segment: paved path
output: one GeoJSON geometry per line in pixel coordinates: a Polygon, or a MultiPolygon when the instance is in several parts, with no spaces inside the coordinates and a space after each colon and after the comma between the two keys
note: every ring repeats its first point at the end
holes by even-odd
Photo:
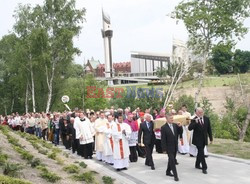
{"type": "MultiPolygon", "coordinates": [[[[175,182],[172,177],[166,176],[165,173],[167,165],[167,155],[163,154],[153,154],[156,170],[151,170],[150,167],[144,165],[145,160],[140,157],[137,163],[131,163],[129,169],[125,171],[117,172],[110,166],[109,166],[104,163],[94,160],[83,160],[88,166],[91,169],[104,174],[116,178],[116,183],[129,184],[169,184],[174,183],[193,184],[197,183],[202,184],[219,184],[217,183],[226,184],[250,184],[250,160],[246,160],[233,158],[214,154],[209,154],[209,157],[206,159],[208,167],[208,175],[203,174],[200,170],[194,168],[195,158],[191,157],[188,155],[177,155],[177,159],[179,163],[177,167],[177,171],[179,176],[180,182],[175,182]]],[[[83,159],[79,157],[80,161],[83,159]]]]}

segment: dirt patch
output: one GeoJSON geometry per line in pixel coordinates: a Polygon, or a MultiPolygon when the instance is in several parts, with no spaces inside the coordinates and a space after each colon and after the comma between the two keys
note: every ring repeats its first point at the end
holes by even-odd
{"type": "Polygon", "coordinates": [[[7,139],[5,135],[4,136],[0,130],[0,140],[2,153],[7,154],[8,156],[8,161],[12,163],[18,163],[22,165],[23,167],[23,169],[21,171],[20,178],[23,179],[29,180],[30,182],[38,184],[49,184],[45,180],[39,177],[39,171],[30,167],[27,163],[27,162],[22,159],[16,151],[12,148],[11,144],[9,144],[7,139]]]}
{"type": "MultiPolygon", "coordinates": [[[[225,107],[224,106],[226,102],[226,98],[227,96],[232,97],[232,94],[236,92],[231,88],[233,87],[204,87],[203,89],[202,87],[199,97],[199,101],[200,101],[202,97],[206,97],[212,104],[212,106],[216,112],[220,114],[224,114],[226,111],[225,107]]],[[[196,92],[197,92],[197,88],[181,88],[183,89],[178,89],[174,95],[175,98],[177,98],[182,95],[187,94],[185,95],[190,95],[193,97],[194,97],[196,92]]],[[[250,99],[250,94],[249,97],[250,99]]]]}
{"type": "MultiPolygon", "coordinates": [[[[51,159],[46,155],[44,155],[40,153],[32,146],[30,142],[29,142],[24,138],[12,132],[9,133],[9,134],[18,139],[20,144],[23,145],[25,145],[27,151],[28,150],[35,158],[38,158],[43,162],[41,163],[45,164],[49,171],[52,172],[56,173],[57,175],[61,177],[61,180],[56,183],[64,184],[68,184],[73,183],[78,184],[82,183],[81,184],[84,182],[73,181],[70,177],[74,174],[68,174],[67,172],[63,171],[63,167],[67,165],[74,164],[78,165],[78,164],[74,162],[78,161],[79,163],[79,159],[76,159],[71,156],[70,154],[68,158],[62,153],[57,153],[57,158],[58,158],[63,161],[64,164],[58,164],[56,160],[51,159]]],[[[102,179],[100,175],[98,174],[96,174],[94,175],[95,179],[95,183],[102,183],[102,179]]],[[[80,167],[80,173],[86,172],[90,170],[87,169],[84,169],[80,167]]],[[[43,148],[43,149],[47,149],[49,152],[50,154],[51,150],[44,147],[43,148]]],[[[28,180],[29,180],[29,178],[25,178],[28,180]]],[[[85,160],[80,160],[83,161],[85,160]]]]}

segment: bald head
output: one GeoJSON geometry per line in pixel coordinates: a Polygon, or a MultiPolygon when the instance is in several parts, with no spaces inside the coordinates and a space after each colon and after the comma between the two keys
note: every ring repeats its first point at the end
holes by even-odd
{"type": "Polygon", "coordinates": [[[150,122],[152,119],[150,114],[146,113],[144,116],[144,119],[148,122],[150,122]]]}
{"type": "Polygon", "coordinates": [[[198,117],[202,117],[204,114],[204,110],[200,107],[199,106],[196,110],[196,114],[198,117]]]}

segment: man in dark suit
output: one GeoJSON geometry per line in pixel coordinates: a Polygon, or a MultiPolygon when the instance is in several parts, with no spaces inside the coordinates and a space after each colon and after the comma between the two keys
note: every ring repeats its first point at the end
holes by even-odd
{"type": "Polygon", "coordinates": [[[176,155],[178,148],[178,135],[182,135],[182,128],[180,123],[178,123],[178,125],[174,123],[173,116],[174,115],[168,114],[166,115],[167,123],[161,127],[161,143],[163,152],[168,154],[168,164],[166,172],[167,177],[168,176],[174,176],[174,180],[176,181],[180,181],[179,180],[176,168],[176,155]],[[173,173],[170,172],[172,171],[173,173]]]}
{"type": "Polygon", "coordinates": [[[145,146],[146,154],[146,158],[145,165],[150,166],[152,170],[155,170],[152,154],[155,141],[155,135],[153,129],[153,123],[150,114],[145,114],[145,120],[144,122],[140,124],[140,127],[138,137],[138,145],[141,146],[141,136],[143,136],[143,143],[145,146]]]}
{"type": "Polygon", "coordinates": [[[188,128],[189,130],[193,130],[193,137],[192,144],[196,145],[198,152],[196,159],[195,168],[200,169],[202,169],[203,174],[207,174],[207,165],[205,159],[204,153],[204,149],[205,145],[208,145],[208,135],[209,137],[211,145],[213,140],[212,133],[212,132],[209,118],[205,116],[202,108],[197,108],[196,111],[196,115],[195,117],[191,122],[188,128]],[[202,164],[202,167],[200,167],[200,164],[202,164]]]}

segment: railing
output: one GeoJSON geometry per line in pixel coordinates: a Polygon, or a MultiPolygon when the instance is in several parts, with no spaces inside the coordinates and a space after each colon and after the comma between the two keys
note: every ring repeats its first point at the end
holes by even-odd
{"type": "Polygon", "coordinates": [[[156,76],[156,72],[146,72],[144,73],[116,73],[115,72],[114,77],[147,77],[156,76]]]}

